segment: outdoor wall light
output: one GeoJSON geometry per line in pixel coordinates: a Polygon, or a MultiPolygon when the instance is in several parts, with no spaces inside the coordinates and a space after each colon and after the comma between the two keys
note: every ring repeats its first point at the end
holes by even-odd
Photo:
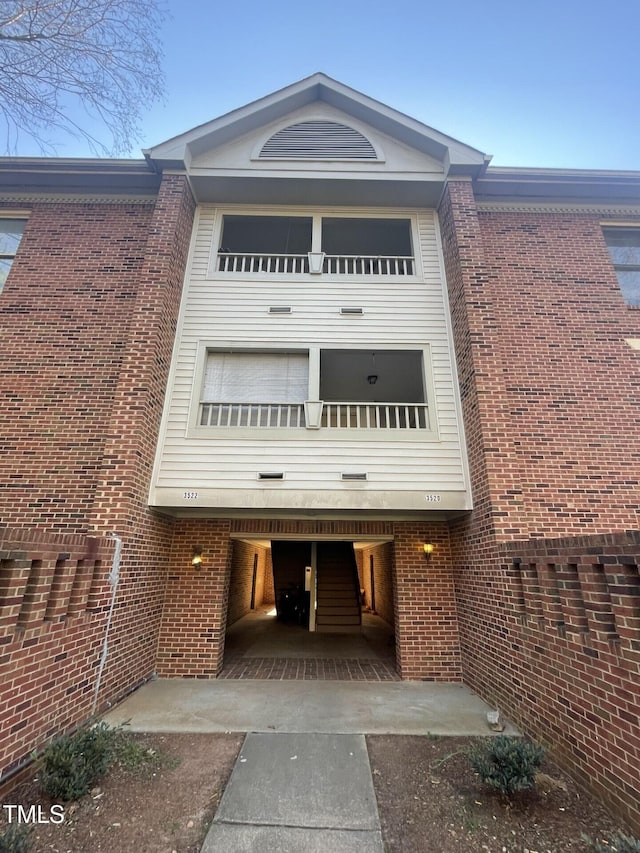
{"type": "Polygon", "coordinates": [[[197,570],[201,567],[203,560],[203,549],[201,545],[197,545],[193,547],[192,558],[191,562],[193,567],[197,570]]]}
{"type": "Polygon", "coordinates": [[[424,543],[423,545],[423,549],[425,556],[426,560],[429,561],[434,550],[434,545],[431,543],[424,543]]]}

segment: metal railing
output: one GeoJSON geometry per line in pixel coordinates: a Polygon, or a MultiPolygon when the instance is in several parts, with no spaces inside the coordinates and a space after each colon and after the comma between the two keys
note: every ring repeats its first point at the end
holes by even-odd
{"type": "MultiPolygon", "coordinates": [[[[409,430],[430,428],[428,406],[424,404],[408,403],[350,403],[324,402],[319,427],[330,429],[366,429],[409,430]]],[[[200,404],[198,425],[208,427],[298,428],[306,428],[305,408],[303,403],[247,403],[208,402],[200,404]]]]}

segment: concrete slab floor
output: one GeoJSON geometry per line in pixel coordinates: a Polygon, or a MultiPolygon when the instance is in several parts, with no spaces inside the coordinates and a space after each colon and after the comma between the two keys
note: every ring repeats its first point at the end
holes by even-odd
{"type": "MultiPolygon", "coordinates": [[[[179,732],[268,732],[356,734],[387,734],[490,735],[486,716],[489,706],[462,684],[409,682],[253,681],[174,679],[158,679],[143,686],[105,716],[106,722],[115,725],[128,721],[132,731],[179,732]]],[[[505,734],[518,734],[514,728],[507,724],[505,734]]]]}

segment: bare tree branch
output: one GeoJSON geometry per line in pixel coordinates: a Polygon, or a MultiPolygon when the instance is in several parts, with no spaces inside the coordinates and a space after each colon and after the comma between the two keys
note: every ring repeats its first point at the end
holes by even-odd
{"type": "Polygon", "coordinates": [[[127,152],[139,137],[139,121],[142,111],[162,97],[163,81],[158,34],[164,15],[156,0],[0,0],[0,134],[4,123],[5,151],[15,151],[20,138],[27,136],[35,140],[43,152],[51,150],[46,136],[59,128],[87,140],[93,152],[102,154],[127,152]],[[111,137],[108,143],[98,141],[84,126],[69,117],[68,106],[75,101],[83,106],[89,125],[97,118],[111,137]]]}

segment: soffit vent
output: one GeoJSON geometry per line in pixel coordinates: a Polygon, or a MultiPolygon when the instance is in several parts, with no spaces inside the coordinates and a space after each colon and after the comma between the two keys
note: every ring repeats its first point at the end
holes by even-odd
{"type": "Polygon", "coordinates": [[[282,129],[273,135],[264,145],[259,157],[289,159],[378,159],[375,149],[365,136],[353,128],[335,122],[315,120],[298,123],[282,129]]]}

